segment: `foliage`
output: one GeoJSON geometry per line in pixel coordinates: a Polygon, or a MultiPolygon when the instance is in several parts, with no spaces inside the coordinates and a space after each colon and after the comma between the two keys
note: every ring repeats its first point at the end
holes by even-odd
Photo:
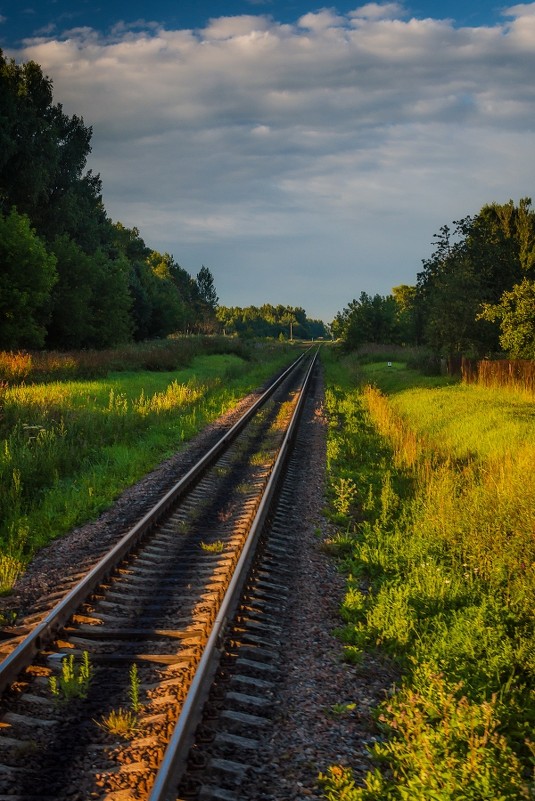
{"type": "Polygon", "coordinates": [[[500,345],[509,355],[511,359],[528,359],[535,360],[535,281],[524,277],[521,282],[514,285],[512,289],[503,293],[499,304],[494,305],[484,304],[483,309],[477,318],[491,321],[500,320],[500,345]]]}

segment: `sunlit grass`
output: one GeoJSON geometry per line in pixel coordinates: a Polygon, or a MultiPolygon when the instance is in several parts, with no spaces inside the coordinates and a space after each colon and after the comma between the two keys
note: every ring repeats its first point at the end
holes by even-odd
{"type": "Polygon", "coordinates": [[[324,549],[337,554],[348,575],[348,589],[341,608],[343,657],[357,662],[376,648],[394,660],[402,674],[401,685],[379,712],[384,738],[372,748],[378,764],[386,769],[368,774],[365,787],[358,787],[348,766],[333,766],[320,777],[326,799],[333,801],[373,801],[483,799],[518,799],[530,797],[533,721],[535,717],[535,697],[532,690],[535,675],[534,622],[535,596],[535,477],[535,420],[529,403],[517,393],[474,386],[465,387],[417,375],[400,365],[351,365],[351,359],[336,363],[328,354],[326,406],[329,420],[328,451],[330,518],[342,527],[338,538],[344,547],[331,548],[332,535],[324,549]],[[346,479],[353,478],[356,496],[340,516],[340,492],[346,479]],[[365,378],[376,386],[358,390],[354,381],[365,378]]]}

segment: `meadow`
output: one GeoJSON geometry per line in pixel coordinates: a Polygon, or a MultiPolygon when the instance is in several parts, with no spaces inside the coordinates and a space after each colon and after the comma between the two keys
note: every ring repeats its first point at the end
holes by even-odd
{"type": "Polygon", "coordinates": [[[94,518],[124,490],[168,456],[181,449],[189,439],[293,358],[292,348],[268,345],[244,351],[229,341],[228,352],[214,352],[213,342],[207,347],[186,341],[184,346],[176,343],[120,353],[56,355],[1,354],[0,365],[9,379],[0,383],[0,593],[7,593],[37,550],[81,523],[94,518]],[[85,379],[87,372],[102,377],[85,379]]]}
{"type": "Polygon", "coordinates": [[[376,361],[364,364],[355,357],[324,353],[327,377],[329,514],[336,531],[323,547],[336,556],[347,576],[347,591],[341,607],[340,637],[345,660],[358,665],[371,650],[394,662],[403,679],[376,713],[378,739],[371,751],[377,766],[358,787],[349,765],[333,765],[319,780],[328,801],[430,801],[533,798],[535,650],[533,620],[535,605],[535,411],[533,394],[517,389],[492,389],[439,376],[427,377],[399,362],[376,361]]]}

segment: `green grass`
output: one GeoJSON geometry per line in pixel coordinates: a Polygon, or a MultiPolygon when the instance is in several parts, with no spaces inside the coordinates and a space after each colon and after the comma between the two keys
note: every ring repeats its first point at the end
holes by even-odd
{"type": "Polygon", "coordinates": [[[400,365],[358,364],[350,357],[338,362],[333,354],[324,354],[327,372],[329,514],[342,533],[327,550],[337,553],[348,576],[347,592],[341,607],[342,625],[339,632],[346,658],[355,664],[377,649],[397,664],[403,679],[389,701],[376,712],[384,737],[371,749],[379,768],[368,775],[364,788],[355,786],[350,765],[332,766],[322,773],[320,781],[327,799],[353,801],[518,799],[532,797],[534,748],[530,738],[535,722],[535,649],[534,644],[535,574],[535,481],[531,466],[535,461],[535,423],[528,402],[509,392],[459,386],[443,379],[428,379],[400,365]],[[346,504],[348,478],[355,482],[355,496],[346,504]],[[364,377],[376,388],[357,387],[364,377]]]}
{"type": "Polygon", "coordinates": [[[258,358],[246,361],[234,353],[196,356],[189,367],[169,372],[130,372],[112,373],[100,380],[54,382],[2,387],[0,427],[0,512],[0,592],[7,592],[28,561],[38,549],[75,526],[95,517],[125,489],[165,458],[180,449],[191,437],[293,358],[291,350],[273,347],[258,350],[258,358]]]}

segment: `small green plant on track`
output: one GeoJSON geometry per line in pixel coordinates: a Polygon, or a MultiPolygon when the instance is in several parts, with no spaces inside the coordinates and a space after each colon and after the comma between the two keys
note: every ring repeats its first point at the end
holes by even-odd
{"type": "Polygon", "coordinates": [[[330,710],[331,714],[335,716],[340,716],[345,715],[354,711],[357,706],[355,702],[350,702],[344,703],[341,702],[333,704],[330,710]]]}
{"type": "Polygon", "coordinates": [[[130,669],[129,677],[130,681],[129,688],[130,708],[121,707],[102,717],[101,721],[96,724],[109,734],[127,739],[133,737],[139,729],[139,714],[142,708],[139,696],[140,684],[137,665],[134,662],[130,669]]]}
{"type": "Polygon", "coordinates": [[[49,680],[49,686],[52,693],[59,701],[67,702],[76,699],[82,699],[86,698],[93,675],[93,669],[91,665],[88,652],[84,650],[81,663],[77,664],[75,660],[75,655],[71,654],[62,659],[61,674],[58,676],[51,676],[49,680]]]}
{"type": "Polygon", "coordinates": [[[129,695],[132,709],[136,714],[140,712],[141,708],[141,705],[139,697],[140,683],[137,664],[133,663],[131,667],[129,676],[130,678],[130,684],[129,695]]]}
{"type": "Polygon", "coordinates": [[[221,540],[217,540],[216,542],[210,543],[201,542],[201,549],[206,552],[211,553],[221,553],[224,549],[224,542],[221,540]]]}
{"type": "Polygon", "coordinates": [[[134,736],[138,728],[138,716],[133,710],[122,708],[116,710],[112,710],[109,714],[104,716],[98,725],[109,734],[127,739],[134,736]]]}

